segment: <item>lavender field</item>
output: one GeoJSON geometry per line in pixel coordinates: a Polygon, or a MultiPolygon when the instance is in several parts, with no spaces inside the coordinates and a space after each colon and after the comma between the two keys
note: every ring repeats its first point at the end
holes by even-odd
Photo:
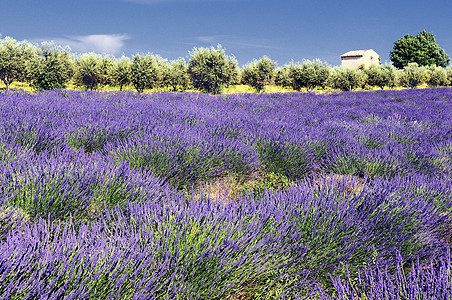
{"type": "Polygon", "coordinates": [[[322,95],[311,93],[208,95],[193,93],[158,93],[54,91],[33,94],[17,91],[0,93],[0,299],[452,299],[452,270],[449,246],[452,241],[452,88],[414,90],[334,93],[322,95]]]}

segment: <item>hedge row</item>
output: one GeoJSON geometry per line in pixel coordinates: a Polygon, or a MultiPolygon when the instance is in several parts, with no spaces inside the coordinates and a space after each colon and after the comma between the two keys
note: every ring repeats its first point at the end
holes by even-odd
{"type": "Polygon", "coordinates": [[[118,59],[93,53],[85,53],[77,56],[71,53],[69,48],[64,48],[51,43],[42,43],[39,47],[25,41],[19,42],[9,37],[0,40],[0,78],[8,89],[13,81],[25,81],[37,90],[64,89],[69,82],[86,89],[94,90],[104,86],[116,86],[122,90],[124,86],[131,85],[139,92],[155,88],[168,88],[173,91],[185,90],[191,87],[209,93],[218,94],[226,87],[240,83],[251,86],[259,92],[263,91],[265,86],[274,84],[299,91],[304,90],[311,91],[316,88],[331,88],[349,91],[359,88],[378,87],[382,88],[399,86],[413,88],[421,84],[427,84],[435,87],[452,85],[452,69],[433,66],[422,67],[413,62],[403,69],[397,69],[391,65],[375,65],[369,68],[352,69],[340,67],[331,67],[319,60],[294,63],[277,68],[277,63],[265,56],[259,60],[255,60],[240,69],[234,57],[227,56],[221,46],[206,48],[193,48],[188,63],[182,58],[170,61],[153,54],[138,54],[130,58],[124,56],[118,59]]]}

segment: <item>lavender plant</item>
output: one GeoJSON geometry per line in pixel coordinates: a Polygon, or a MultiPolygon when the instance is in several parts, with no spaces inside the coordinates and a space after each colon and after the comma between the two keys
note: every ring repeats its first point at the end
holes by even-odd
{"type": "Polygon", "coordinates": [[[87,299],[233,299],[242,298],[385,299],[415,299],[416,293],[435,300],[450,294],[450,262],[452,188],[450,146],[452,142],[451,89],[437,89],[319,94],[312,93],[211,95],[192,93],[156,93],[64,91],[50,91],[34,94],[12,91],[0,95],[0,298],[87,299]],[[232,199],[221,193],[218,198],[201,193],[204,186],[230,176],[245,185],[232,199]],[[245,184],[254,181],[260,183],[250,189],[245,184]]]}

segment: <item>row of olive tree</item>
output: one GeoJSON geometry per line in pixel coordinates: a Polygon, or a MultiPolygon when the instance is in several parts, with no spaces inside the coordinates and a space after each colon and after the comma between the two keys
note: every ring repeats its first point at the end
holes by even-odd
{"type": "Polygon", "coordinates": [[[265,85],[275,84],[280,86],[292,88],[294,90],[299,91],[304,90],[311,91],[318,87],[324,89],[327,87],[347,91],[351,91],[359,88],[366,89],[374,87],[378,87],[382,89],[386,87],[391,88],[398,86],[412,88],[425,83],[435,87],[452,85],[452,68],[446,69],[442,67],[432,66],[420,66],[415,63],[409,63],[404,69],[397,69],[391,65],[373,65],[368,68],[362,68],[355,69],[340,67],[336,67],[332,68],[319,60],[309,61],[308,60],[301,63],[292,63],[283,67],[276,69],[276,63],[266,57],[261,58],[245,66],[242,72],[241,82],[253,87],[258,91],[262,91],[265,85]]]}
{"type": "Polygon", "coordinates": [[[452,68],[446,69],[442,67],[432,66],[420,66],[416,63],[409,63],[404,69],[397,69],[391,65],[373,65],[368,68],[362,68],[355,69],[340,67],[330,68],[327,64],[317,61],[305,61],[301,64],[291,64],[275,70],[275,83],[278,85],[288,87],[299,91],[303,88],[310,91],[317,87],[324,88],[329,87],[345,91],[351,91],[359,88],[366,89],[374,87],[378,87],[384,89],[385,87],[392,88],[397,86],[410,88],[414,88],[421,84],[425,84],[435,87],[452,85],[452,68]]]}
{"type": "Polygon", "coordinates": [[[413,62],[399,70],[390,65],[374,65],[369,68],[351,69],[339,67],[332,68],[319,60],[294,63],[278,68],[276,62],[265,56],[246,65],[241,71],[234,57],[227,56],[221,46],[208,48],[196,48],[190,53],[191,57],[187,64],[183,58],[172,61],[150,54],[143,55],[137,54],[131,59],[124,56],[118,59],[93,53],[87,53],[77,56],[73,55],[69,49],[50,43],[44,43],[39,47],[24,41],[19,42],[11,38],[0,39],[0,77],[8,90],[12,81],[26,81],[36,89],[43,90],[65,88],[69,82],[86,89],[92,90],[105,86],[118,86],[122,91],[125,86],[131,85],[140,93],[146,89],[161,88],[168,88],[173,91],[186,90],[191,86],[202,91],[215,94],[220,93],[226,87],[240,83],[248,85],[260,92],[264,90],[266,86],[274,84],[299,91],[303,89],[311,91],[318,87],[324,89],[328,87],[348,91],[359,88],[404,86],[411,88],[423,83],[433,86],[444,86],[452,84],[452,70],[434,66],[422,67],[413,62]]]}
{"type": "Polygon", "coordinates": [[[0,78],[9,90],[12,81],[25,81],[38,90],[63,89],[71,82],[86,89],[93,90],[103,86],[118,86],[121,90],[128,85],[132,85],[138,92],[142,92],[146,89],[161,88],[165,87],[174,91],[185,90],[192,86],[197,89],[210,93],[219,93],[227,86],[240,83],[240,70],[234,57],[228,57],[220,45],[216,48],[196,48],[190,53],[191,57],[188,63],[182,58],[172,61],[168,61],[156,55],[150,54],[143,55],[137,54],[130,59],[124,56],[118,59],[93,53],[87,53],[76,56],[71,53],[69,48],[65,48],[51,43],[43,43],[40,47],[24,41],[20,42],[8,37],[0,40],[0,78]]]}

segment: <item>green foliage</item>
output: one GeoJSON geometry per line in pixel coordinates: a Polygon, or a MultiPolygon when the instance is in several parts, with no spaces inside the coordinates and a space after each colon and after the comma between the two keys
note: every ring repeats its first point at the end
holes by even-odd
{"type": "Polygon", "coordinates": [[[122,55],[121,59],[113,61],[113,65],[111,71],[111,80],[113,85],[119,85],[120,89],[120,91],[122,91],[124,86],[129,84],[131,81],[131,63],[130,59],[122,55]]]}
{"type": "Polygon", "coordinates": [[[64,48],[53,43],[42,43],[38,58],[29,63],[29,72],[30,80],[35,88],[41,90],[64,89],[74,73],[74,62],[69,48],[64,48]]]}
{"type": "Polygon", "coordinates": [[[249,172],[249,167],[245,162],[240,154],[233,150],[229,150],[220,154],[206,151],[202,147],[198,146],[185,147],[177,140],[171,141],[162,141],[163,148],[159,149],[154,149],[148,145],[142,144],[134,149],[125,151],[119,150],[111,153],[119,162],[128,162],[132,168],[140,170],[148,170],[158,177],[164,178],[164,182],[170,184],[178,190],[190,189],[210,180],[218,175],[219,170],[223,170],[224,166],[228,165],[228,172],[235,174],[243,174],[249,172]]]}
{"type": "Polygon", "coordinates": [[[311,163],[313,154],[311,150],[303,145],[298,145],[291,143],[275,142],[263,140],[259,140],[256,146],[259,158],[265,168],[268,172],[278,174],[291,180],[299,180],[313,173],[313,167],[311,163]]]}
{"type": "Polygon", "coordinates": [[[152,88],[155,87],[161,88],[166,86],[165,77],[168,67],[168,60],[161,57],[157,55],[154,56],[157,64],[158,77],[156,82],[155,85],[152,86],[152,88]]]}
{"type": "Polygon", "coordinates": [[[243,84],[249,85],[256,89],[259,92],[263,92],[264,86],[274,84],[276,62],[265,56],[259,60],[255,60],[244,67],[241,78],[243,84]]]}
{"type": "Polygon", "coordinates": [[[238,81],[239,75],[239,70],[235,58],[226,56],[225,52],[219,44],[216,49],[212,47],[208,48],[195,48],[191,53],[191,58],[189,61],[187,70],[194,88],[199,89],[207,93],[219,94],[222,90],[224,88],[238,81]]]}
{"type": "Polygon", "coordinates": [[[444,68],[435,66],[431,66],[427,67],[427,72],[428,76],[427,82],[429,86],[437,87],[442,86],[447,86],[448,84],[448,76],[447,72],[444,68]]]}
{"type": "Polygon", "coordinates": [[[333,70],[329,79],[329,86],[345,91],[351,91],[355,89],[364,85],[366,82],[367,75],[360,69],[352,69],[344,67],[337,67],[333,69],[333,70]]]}
{"type": "Polygon", "coordinates": [[[447,74],[448,84],[450,86],[452,86],[452,67],[450,67],[446,69],[447,74]]]}
{"type": "Polygon", "coordinates": [[[84,53],[76,62],[77,68],[75,78],[75,83],[78,85],[83,86],[87,89],[94,90],[92,89],[97,89],[98,86],[102,81],[103,74],[102,69],[102,56],[94,53],[84,53]]]}
{"type": "Polygon", "coordinates": [[[277,86],[286,87],[290,87],[292,86],[291,81],[291,79],[289,75],[289,71],[290,65],[287,65],[276,69],[275,74],[275,79],[274,81],[277,86]]]}
{"type": "Polygon", "coordinates": [[[112,85],[114,84],[114,80],[112,76],[112,74],[114,66],[114,60],[109,56],[103,56],[100,60],[99,65],[100,63],[100,75],[101,73],[99,84],[102,86],[108,85],[112,85]]]}
{"type": "Polygon", "coordinates": [[[30,221],[30,216],[23,211],[22,209],[10,206],[4,206],[0,211],[0,240],[4,240],[10,231],[11,231],[24,225],[30,221]]]}
{"type": "Polygon", "coordinates": [[[373,65],[369,68],[357,70],[346,70],[342,68],[332,68],[318,59],[297,64],[292,63],[276,69],[276,63],[265,56],[248,64],[240,71],[235,58],[226,56],[225,51],[221,46],[206,48],[194,48],[188,63],[182,58],[170,62],[155,55],[136,55],[132,60],[124,56],[117,60],[111,57],[90,53],[82,54],[78,59],[74,59],[69,49],[51,43],[43,42],[40,49],[25,41],[19,42],[9,37],[0,40],[0,78],[9,90],[13,81],[21,81],[15,87],[32,87],[39,90],[64,89],[69,81],[73,79],[74,84],[90,90],[96,89],[100,86],[110,86],[113,91],[117,85],[121,91],[130,83],[137,91],[142,92],[146,89],[166,87],[173,91],[187,90],[192,87],[204,92],[216,94],[233,85],[245,84],[241,87],[234,86],[229,92],[252,92],[251,87],[261,93],[267,85],[266,91],[306,90],[311,91],[318,87],[325,89],[327,85],[333,88],[348,91],[361,87],[373,86],[393,88],[397,85],[412,88],[425,82],[434,87],[452,85],[452,68],[442,69],[450,60],[447,54],[436,44],[434,36],[424,30],[415,37],[407,35],[395,43],[391,55],[394,65],[373,65]],[[405,69],[413,61],[418,64],[405,69]]]}
{"type": "Polygon", "coordinates": [[[159,85],[162,79],[163,75],[157,59],[154,55],[148,54],[144,56],[138,54],[133,57],[131,68],[131,81],[136,90],[141,93],[143,92],[145,88],[153,88],[159,85]]]}
{"type": "Polygon", "coordinates": [[[84,128],[79,128],[77,133],[68,134],[67,140],[67,144],[72,147],[76,149],[83,149],[85,153],[92,153],[97,151],[102,150],[106,143],[117,140],[123,140],[127,136],[126,132],[122,131],[112,134],[107,130],[103,130],[90,127],[86,127],[84,128]]]}
{"type": "Polygon", "coordinates": [[[384,65],[386,66],[378,65],[372,65],[367,69],[363,70],[367,77],[367,84],[370,86],[377,86],[384,90],[384,86],[390,87],[394,87],[396,82],[396,72],[395,68],[391,65],[384,65]]]}
{"type": "MultiPolygon", "coordinates": [[[[378,157],[374,157],[365,159],[357,157],[355,154],[352,154],[348,156],[340,157],[331,168],[331,172],[337,174],[358,176],[360,177],[371,176],[369,177],[383,176],[392,178],[397,175],[397,171],[393,164],[389,164],[385,161],[378,157]]],[[[371,148],[376,147],[367,143],[366,147],[371,148]]]]}
{"type": "Polygon", "coordinates": [[[288,76],[290,79],[290,86],[295,90],[300,91],[304,87],[302,71],[302,65],[298,64],[293,64],[288,67],[288,76]]]}
{"type": "Polygon", "coordinates": [[[428,75],[427,70],[425,67],[421,67],[416,63],[409,63],[399,74],[398,79],[399,85],[404,86],[402,87],[414,88],[423,83],[428,79],[428,75]]]}
{"type": "Polygon", "coordinates": [[[240,69],[238,68],[238,64],[235,58],[233,57],[232,57],[228,59],[226,73],[227,74],[227,78],[225,87],[229,87],[233,85],[237,85],[241,83],[240,74],[240,69]]]}
{"type": "Polygon", "coordinates": [[[299,91],[303,88],[306,88],[310,92],[318,86],[324,88],[327,84],[328,79],[331,73],[330,68],[326,63],[323,63],[317,59],[313,61],[306,60],[301,64],[293,64],[289,66],[289,75],[292,88],[299,91]]]}
{"type": "Polygon", "coordinates": [[[437,44],[433,34],[424,30],[415,36],[406,35],[394,43],[393,51],[390,52],[390,58],[396,68],[401,69],[405,67],[410,63],[416,63],[421,66],[426,66],[435,65],[443,67],[447,66],[450,60],[449,56],[437,44]]]}
{"type": "Polygon", "coordinates": [[[179,89],[184,90],[188,88],[189,84],[189,76],[187,72],[187,66],[185,61],[182,57],[180,59],[172,61],[168,64],[165,65],[163,73],[163,85],[171,87],[172,91],[178,91],[179,89]]]}
{"type": "Polygon", "coordinates": [[[17,184],[14,186],[4,187],[15,191],[9,199],[9,203],[14,207],[25,214],[26,218],[35,219],[38,217],[48,217],[61,220],[68,219],[71,215],[76,219],[88,219],[92,216],[94,211],[107,207],[111,208],[118,205],[122,205],[127,199],[139,200],[143,198],[138,189],[132,189],[125,178],[113,173],[107,175],[105,179],[91,180],[99,174],[94,174],[88,177],[75,167],[65,172],[44,174],[40,177],[30,181],[25,184],[17,184]],[[69,190],[63,186],[68,182],[70,182],[72,189],[69,190]]]}
{"type": "Polygon", "coordinates": [[[252,186],[252,192],[256,194],[257,193],[263,192],[265,190],[283,190],[289,188],[292,183],[287,177],[281,174],[272,172],[267,172],[262,175],[262,176],[256,184],[252,186]]]}
{"type": "Polygon", "coordinates": [[[27,80],[27,72],[29,63],[37,58],[37,50],[35,46],[25,41],[19,42],[10,37],[5,37],[4,39],[0,39],[0,80],[2,80],[6,86],[7,91],[9,89],[12,82],[19,80],[27,80]]]}

